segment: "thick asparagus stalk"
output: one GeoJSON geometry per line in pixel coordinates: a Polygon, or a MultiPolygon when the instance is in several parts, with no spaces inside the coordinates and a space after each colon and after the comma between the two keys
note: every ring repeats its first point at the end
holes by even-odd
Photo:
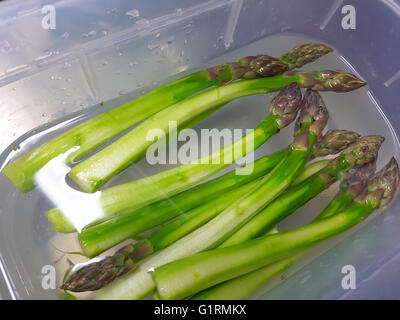
{"type": "Polygon", "coordinates": [[[269,229],[280,221],[285,218],[324,190],[330,187],[333,183],[342,178],[344,174],[354,167],[368,163],[375,160],[379,149],[384,140],[382,136],[365,136],[360,139],[343,151],[341,155],[331,161],[326,167],[316,174],[302,183],[289,189],[288,191],[261,211],[221,245],[222,248],[240,243],[258,236],[264,231],[269,229]]]}
{"type": "Polygon", "coordinates": [[[252,217],[255,213],[274,199],[292,183],[299,171],[303,168],[309,157],[314,144],[327,122],[328,114],[323,102],[317,92],[308,95],[302,107],[308,109],[311,115],[307,120],[311,121],[310,126],[301,134],[294,139],[285,158],[247,194],[241,197],[216,217],[204,225],[158,253],[142,260],[138,265],[137,269],[123,276],[116,279],[111,283],[97,292],[96,299],[139,299],[143,297],[154,289],[154,284],[151,277],[148,273],[149,270],[169,262],[204,250],[217,245],[243,224],[248,219],[252,217]]]}
{"type": "Polygon", "coordinates": [[[64,153],[74,147],[79,146],[79,149],[71,154],[68,159],[68,164],[72,163],[108,140],[155,113],[196,93],[217,84],[224,83],[234,80],[273,76],[314,61],[323,55],[333,51],[330,47],[322,44],[316,44],[312,43],[296,47],[284,54],[279,59],[263,55],[242,58],[237,62],[224,64],[199,71],[164,85],[138,98],[112,110],[108,111],[73,128],[39,147],[5,167],[4,173],[20,191],[27,192],[34,188],[34,176],[38,170],[54,157],[64,153]]]}
{"type": "Polygon", "coordinates": [[[170,120],[178,123],[185,123],[190,119],[212,108],[238,98],[250,95],[259,94],[280,90],[291,83],[297,82],[300,86],[322,91],[334,91],[343,92],[353,90],[366,84],[354,75],[337,71],[326,71],[310,73],[297,73],[291,71],[279,76],[268,78],[236,82],[209,90],[177,103],[155,114],[115,142],[88,159],[80,163],[71,170],[69,176],[84,192],[94,192],[110,179],[140,158],[152,142],[145,139],[150,129],[155,129],[168,132],[170,120]]]}
{"type": "Polygon", "coordinates": [[[389,203],[393,197],[399,181],[399,167],[393,158],[388,165],[375,176],[364,191],[356,198],[351,206],[343,211],[332,216],[315,221],[305,226],[280,233],[266,236],[248,241],[241,244],[200,253],[167,264],[157,268],[152,275],[157,287],[158,296],[162,299],[178,299],[186,297],[217,284],[255,270],[307,249],[324,240],[348,229],[365,219],[376,209],[389,203]]]}
{"type": "MultiPolygon", "coordinates": [[[[296,116],[301,100],[301,92],[299,87],[296,83],[292,83],[282,90],[272,101],[270,107],[270,113],[253,131],[231,144],[207,156],[151,176],[113,187],[103,190],[100,196],[100,203],[103,209],[104,213],[103,217],[97,220],[96,223],[109,219],[115,216],[129,213],[134,210],[182,191],[207,178],[233,163],[245,155],[255,150],[271,137],[293,121],[296,116]]],[[[54,224],[62,227],[69,226],[67,216],[64,217],[64,213],[56,209],[49,212],[47,216],[54,224]]]]}

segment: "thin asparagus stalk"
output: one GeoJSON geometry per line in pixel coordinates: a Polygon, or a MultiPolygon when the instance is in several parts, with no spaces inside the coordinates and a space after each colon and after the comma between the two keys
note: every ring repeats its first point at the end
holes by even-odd
{"type": "MultiPolygon", "coordinates": [[[[283,157],[286,149],[256,160],[254,163],[249,165],[254,167],[252,173],[248,175],[236,175],[235,171],[231,171],[225,175],[211,181],[202,184],[179,194],[170,199],[166,199],[159,202],[137,210],[125,215],[117,217],[100,225],[94,226],[84,230],[79,234],[81,245],[87,256],[92,257],[109,248],[139,233],[154,227],[171,219],[182,213],[210,200],[241,185],[264,175],[270,171],[283,157]]],[[[314,173],[326,166],[329,160],[320,160],[312,164],[296,178],[295,183],[299,183],[307,178],[307,173],[314,173]]],[[[347,131],[347,139],[342,139],[342,144],[336,144],[329,149],[332,154],[338,153],[357,139],[359,135],[351,131],[347,131]]],[[[329,132],[322,138],[326,147],[329,143],[329,139],[335,140],[335,135],[329,132]]],[[[61,228],[66,225],[56,228],[59,232],[67,230],[61,228]]],[[[342,130],[337,132],[344,137],[342,130]]]]}
{"type": "Polygon", "coordinates": [[[222,248],[240,243],[258,236],[264,231],[269,229],[283,219],[295,211],[320,193],[328,188],[335,182],[341,179],[345,173],[349,171],[353,167],[365,164],[375,160],[379,149],[384,140],[383,136],[365,136],[360,139],[351,145],[336,158],[331,160],[327,166],[319,172],[302,183],[289,189],[288,191],[261,211],[221,245],[222,248]]]}
{"type": "Polygon", "coordinates": [[[4,173],[20,191],[27,192],[34,188],[34,176],[38,170],[55,157],[66,152],[74,147],[79,146],[79,149],[71,154],[68,159],[69,165],[113,137],[155,113],[188,97],[200,91],[215,85],[238,79],[251,79],[276,75],[316,60],[321,56],[333,51],[329,46],[311,43],[296,47],[278,58],[262,55],[251,57],[246,57],[234,63],[229,63],[201,70],[164,85],[138,98],[93,118],[71,129],[52,140],[44,144],[5,167],[4,173]]]}
{"type": "MultiPolygon", "coordinates": [[[[256,185],[257,181],[253,181],[243,186],[239,186],[230,192],[225,192],[219,197],[188,212],[181,217],[166,225],[152,233],[148,238],[136,244],[127,245],[123,251],[129,253],[130,257],[135,258],[143,257],[143,255],[153,253],[162,249],[173,243],[210,220],[231,204],[232,200],[246,193],[254,185],[256,185]]],[[[292,192],[293,186],[301,183],[305,180],[310,180],[308,184],[313,184],[315,179],[308,179],[315,173],[317,168],[321,170],[334,161],[329,160],[321,160],[305,168],[292,184],[291,188],[285,194],[292,192]]],[[[354,162],[362,163],[370,160],[379,147],[379,137],[377,137],[376,150],[370,150],[370,155],[366,153],[368,145],[372,145],[371,139],[364,139],[358,144],[358,148],[352,148],[352,151],[358,151],[362,146],[363,152],[359,155],[357,155],[357,159],[362,159],[354,162]]],[[[346,134],[348,139],[341,144],[336,144],[330,148],[328,153],[326,147],[324,150],[324,155],[333,154],[338,152],[347,145],[350,145],[349,141],[354,141],[359,135],[349,131],[346,134]]],[[[333,142],[338,139],[333,133],[333,131],[329,131],[323,138],[327,143],[330,138],[333,142]]],[[[337,168],[336,176],[332,178],[332,182],[340,174],[337,168]]],[[[344,130],[338,130],[337,133],[343,136],[344,130]]],[[[314,149],[314,153],[320,153],[318,149],[314,149]]],[[[343,172],[348,169],[342,169],[343,172]]],[[[297,191],[296,195],[300,194],[297,191]]],[[[279,198],[271,204],[276,202],[279,198]]]]}
{"type": "MultiPolygon", "coordinates": [[[[229,191],[231,187],[235,187],[266,174],[271,169],[282,159],[285,149],[273,154],[262,158],[249,165],[254,166],[252,173],[245,175],[236,175],[234,171],[227,173],[225,182],[219,181],[224,178],[218,178],[213,182],[208,182],[177,195],[170,199],[161,200],[161,202],[144,207],[122,216],[116,218],[98,226],[93,226],[87,230],[82,231],[80,237],[87,248],[86,253],[91,257],[131,237],[136,234],[163,223],[209,199],[216,197],[223,192],[229,191]],[[96,250],[90,249],[93,243],[97,246],[96,250]],[[218,184],[220,187],[213,187],[218,184]]],[[[323,146],[325,155],[327,154],[327,149],[332,154],[340,152],[359,137],[357,133],[346,130],[332,130],[322,137],[320,145],[323,146]],[[335,143],[338,139],[334,132],[336,131],[341,138],[341,143],[335,143]],[[331,148],[329,142],[330,138],[332,142],[331,148]]],[[[53,227],[59,232],[66,233],[75,231],[75,229],[67,220],[63,218],[58,209],[51,210],[47,213],[49,220],[53,222],[53,227]]],[[[307,170],[314,173],[325,167],[329,160],[321,160],[311,164],[307,170]]],[[[305,179],[303,172],[295,179],[300,181],[305,179]]],[[[315,157],[315,152],[321,152],[315,149],[313,157],[315,157]]]]}
{"type": "MultiPolygon", "coordinates": [[[[154,232],[146,239],[134,244],[128,244],[117,251],[113,256],[101,257],[100,263],[97,258],[92,263],[87,262],[76,272],[70,273],[62,285],[62,289],[75,292],[92,291],[97,290],[106,285],[129,270],[135,268],[134,259],[140,258],[153,253],[162,249],[173,243],[213,218],[231,204],[233,199],[237,198],[251,190],[259,182],[255,180],[243,185],[238,186],[228,193],[225,192],[218,197],[213,199],[208,202],[189,211],[185,214],[154,232]]],[[[312,166],[311,168],[305,168],[302,174],[303,179],[306,179],[315,173],[312,166]]],[[[325,160],[320,160],[321,163],[327,164],[325,160]]],[[[297,179],[293,184],[300,183],[297,179]]]]}
{"type": "Polygon", "coordinates": [[[326,71],[310,73],[298,73],[291,71],[282,75],[252,80],[235,82],[200,93],[188,99],[179,102],[155,114],[140,124],[131,131],[113,143],[86,160],[80,163],[71,170],[69,176],[82,191],[89,192],[94,192],[114,176],[142,157],[145,151],[153,143],[145,138],[151,129],[161,130],[168,133],[169,121],[174,121],[178,123],[185,123],[190,119],[210,109],[241,97],[258,94],[262,94],[283,89],[286,86],[294,82],[298,83],[302,87],[311,88],[315,90],[326,91],[350,91],[366,84],[353,75],[336,71],[326,71]]]}
{"type": "Polygon", "coordinates": [[[216,246],[244,223],[248,219],[274,199],[290,185],[307,161],[312,151],[313,145],[326,124],[328,118],[328,114],[322,99],[316,91],[306,95],[307,99],[303,100],[302,108],[309,110],[310,116],[298,119],[309,123],[309,127],[294,139],[285,158],[268,174],[260,180],[253,190],[238,199],[216,217],[204,225],[163,250],[140,261],[136,270],[116,279],[111,283],[97,292],[96,299],[138,299],[142,298],[154,289],[154,283],[148,271],[166,263],[216,246]]]}
{"type": "Polygon", "coordinates": [[[305,226],[293,229],[292,230],[255,239],[236,245],[200,253],[166,264],[155,269],[152,275],[157,287],[157,294],[162,299],[179,299],[187,297],[209,287],[255,270],[307,249],[324,240],[348,229],[362,221],[378,208],[387,205],[393,197],[399,181],[399,167],[393,158],[389,164],[372,179],[365,190],[355,199],[353,204],[343,211],[332,216],[315,221],[305,226]]]}
{"type": "MultiPolygon", "coordinates": [[[[292,83],[283,89],[272,101],[270,107],[270,114],[251,132],[234,142],[207,156],[159,173],[158,174],[106,189],[101,192],[99,201],[103,210],[103,217],[92,222],[95,224],[119,215],[130,213],[134,210],[182,191],[207,178],[233,163],[245,155],[255,150],[271,137],[293,121],[299,108],[301,99],[301,92],[299,87],[296,83],[292,83]]],[[[51,211],[47,215],[53,225],[71,229],[70,225],[67,214],[56,209],[51,211]]]]}
{"type": "MultiPolygon", "coordinates": [[[[190,298],[194,300],[238,300],[245,299],[263,287],[269,280],[282,273],[302,257],[308,251],[301,251],[301,252],[289,257],[238,277],[229,280],[207,289],[190,298]]],[[[333,199],[317,217],[314,221],[329,217],[346,209],[365,187],[368,180],[374,173],[375,169],[375,160],[360,167],[350,169],[341,182],[339,190],[333,199]]]]}

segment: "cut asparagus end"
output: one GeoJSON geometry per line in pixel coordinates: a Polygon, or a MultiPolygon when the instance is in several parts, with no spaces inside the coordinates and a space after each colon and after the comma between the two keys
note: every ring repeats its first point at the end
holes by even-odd
{"type": "Polygon", "coordinates": [[[335,154],[345,149],[351,144],[361,137],[359,134],[353,131],[347,130],[330,130],[322,136],[314,146],[314,150],[313,155],[315,157],[322,157],[335,154]]]}
{"type": "Polygon", "coordinates": [[[295,68],[299,68],[306,64],[314,61],[320,57],[324,55],[333,51],[333,49],[325,44],[313,43],[301,45],[295,47],[288,52],[279,57],[278,59],[288,64],[290,70],[295,68]]]}

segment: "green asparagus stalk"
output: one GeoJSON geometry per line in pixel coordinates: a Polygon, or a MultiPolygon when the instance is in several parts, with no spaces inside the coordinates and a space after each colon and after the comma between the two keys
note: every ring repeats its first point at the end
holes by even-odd
{"type": "MultiPolygon", "coordinates": [[[[182,216],[152,233],[148,238],[137,243],[128,245],[124,252],[129,252],[131,258],[137,258],[141,257],[145,254],[153,253],[162,249],[173,243],[210,220],[231,204],[232,200],[246,193],[258,181],[253,181],[243,186],[238,185],[233,191],[223,193],[219,197],[191,210],[182,216]]],[[[328,153],[326,147],[324,150],[324,155],[334,154],[340,151],[351,142],[360,136],[351,131],[343,132],[346,130],[337,130],[337,134],[342,136],[346,135],[347,139],[342,139],[342,144],[336,144],[337,138],[333,129],[321,138],[328,144],[330,139],[335,145],[330,148],[328,153]]],[[[310,177],[315,173],[316,168],[321,169],[333,162],[329,160],[320,160],[305,168],[295,180],[287,193],[291,192],[293,186],[301,183],[310,177]]],[[[356,158],[366,158],[358,161],[360,163],[372,157],[366,154],[366,148],[363,148],[363,153],[356,158]]],[[[367,145],[366,140],[369,139],[365,139],[357,145],[367,145]]],[[[314,154],[320,154],[319,149],[314,149],[314,154]]],[[[361,148],[352,148],[353,152],[361,148]]],[[[376,144],[376,152],[378,147],[378,141],[376,144]]],[[[375,151],[370,150],[371,155],[375,151]]],[[[367,144],[371,145],[372,141],[367,144]]],[[[377,140],[381,139],[377,136],[377,140]]]]}
{"type": "Polygon", "coordinates": [[[311,43],[296,47],[279,57],[275,58],[264,55],[243,58],[233,63],[228,63],[198,71],[162,86],[132,101],[126,103],[112,110],[108,111],[73,128],[18,159],[5,167],[4,173],[20,191],[27,192],[34,188],[34,177],[37,171],[53,158],[68,151],[74,147],[79,146],[78,150],[69,155],[68,164],[72,163],[113,137],[148,117],[200,91],[215,85],[238,79],[250,79],[273,76],[314,61],[321,56],[333,51],[329,46],[311,43]]]}
{"type": "Polygon", "coordinates": [[[313,145],[326,124],[328,118],[328,114],[322,99],[316,91],[311,94],[307,94],[307,99],[303,101],[302,108],[308,109],[311,116],[300,119],[309,122],[309,127],[302,133],[296,137],[290,146],[287,154],[284,158],[272,171],[259,181],[253,190],[239,198],[217,216],[204,225],[163,250],[140,261],[136,270],[116,279],[111,283],[97,292],[96,299],[138,299],[142,298],[154,289],[154,283],[147,271],[169,262],[216,246],[244,223],[248,219],[274,199],[290,185],[307,161],[312,151],[313,145]]]}
{"type": "MultiPolygon", "coordinates": [[[[285,149],[275,153],[261,158],[250,165],[254,168],[251,173],[247,175],[236,175],[234,170],[221,177],[205,183],[183,192],[169,199],[162,200],[159,202],[134,211],[126,215],[120,216],[100,225],[94,226],[82,231],[79,237],[86,254],[91,257],[139,233],[163,223],[192,208],[242,184],[266,174],[281,160],[284,155],[285,149]]],[[[346,130],[337,130],[338,134],[342,137],[341,144],[337,143],[329,148],[330,153],[333,154],[340,152],[359,137],[357,133],[346,130]]],[[[74,226],[60,219],[50,217],[54,214],[60,214],[53,210],[48,212],[49,219],[54,222],[53,227],[59,232],[75,232],[74,226]]],[[[326,166],[329,160],[321,160],[311,164],[305,172],[316,172],[326,166]]],[[[322,137],[324,149],[328,150],[329,140],[333,142],[337,141],[337,137],[330,131],[322,137]]],[[[296,179],[296,183],[305,179],[302,172],[296,179]]],[[[313,152],[319,152],[318,149],[313,152]]]]}
{"type": "MultiPolygon", "coordinates": [[[[290,267],[304,255],[307,251],[302,251],[294,255],[251,272],[224,282],[203,291],[190,298],[194,300],[238,300],[245,299],[260,289],[270,280],[290,267]]],[[[360,167],[356,167],[351,169],[346,173],[344,178],[341,182],[339,190],[333,199],[317,217],[314,221],[329,217],[346,209],[365,187],[368,180],[374,173],[375,169],[375,160],[360,167]]]]}
{"type": "MultiPolygon", "coordinates": [[[[77,292],[97,290],[106,285],[129,270],[135,268],[134,259],[140,258],[153,253],[162,249],[173,243],[213,218],[231,204],[232,200],[252,190],[258,181],[254,180],[244,185],[237,186],[232,191],[223,193],[219,196],[189,211],[177,219],[167,224],[154,232],[146,239],[134,244],[129,244],[121,248],[112,256],[100,257],[101,261],[99,263],[97,258],[92,262],[86,262],[76,273],[70,273],[62,285],[62,289],[77,292]]],[[[302,174],[303,179],[306,179],[314,174],[314,167],[307,167],[302,174]]],[[[294,184],[302,182],[297,179],[292,183],[294,184]]],[[[321,163],[327,164],[325,160],[320,160],[321,163]]]]}
{"type": "MultiPolygon", "coordinates": [[[[167,221],[191,209],[239,186],[262,176],[269,172],[284,156],[286,148],[273,154],[263,157],[248,165],[253,166],[253,171],[247,175],[236,175],[234,170],[220,177],[197,186],[191,189],[185,191],[173,197],[145,207],[132,212],[126,215],[123,215],[99,225],[91,227],[82,231],[79,235],[81,246],[87,256],[92,257],[133,236],[167,221]]],[[[342,143],[333,145],[329,148],[331,155],[341,151],[357,139],[359,136],[356,132],[348,131],[345,135],[341,130],[337,133],[342,136],[342,143]]],[[[320,160],[312,164],[296,178],[296,184],[307,178],[307,173],[314,173],[326,166],[329,160],[320,160]]],[[[322,139],[325,146],[329,145],[329,140],[334,141],[336,136],[329,131],[322,139]]],[[[67,224],[64,224],[59,227],[55,226],[58,231],[69,231],[62,228],[67,224]]],[[[313,152],[319,152],[318,149],[313,152]]]]}
{"type": "Polygon", "coordinates": [[[287,85],[296,82],[302,87],[311,88],[315,90],[336,91],[343,92],[353,90],[366,84],[354,75],[337,71],[326,71],[310,73],[298,73],[291,71],[282,75],[252,80],[235,82],[200,93],[188,99],[179,102],[153,115],[118,140],[86,160],[80,163],[71,170],[69,176],[84,192],[94,192],[114,176],[142,157],[145,151],[153,143],[145,138],[151,129],[163,130],[167,134],[169,127],[169,122],[185,123],[190,119],[210,109],[241,97],[258,94],[262,94],[283,89],[287,85]]]}
{"type": "Polygon", "coordinates": [[[378,208],[387,205],[393,197],[399,181],[399,167],[393,158],[386,167],[375,176],[364,191],[355,199],[353,204],[343,211],[332,216],[315,221],[305,226],[280,233],[266,236],[248,241],[241,244],[200,253],[166,264],[155,269],[152,275],[157,287],[157,294],[162,299],[179,299],[184,298],[217,284],[258,269],[266,265],[276,262],[305,250],[322,241],[346,230],[362,221],[378,208]]]}
{"type": "Polygon", "coordinates": [[[289,189],[288,191],[261,211],[221,245],[222,248],[240,243],[258,236],[301,207],[320,193],[328,188],[337,181],[343,178],[343,175],[353,167],[365,164],[375,160],[379,149],[384,140],[382,136],[365,136],[360,139],[343,151],[341,155],[334,159],[332,159],[326,167],[316,174],[302,183],[289,189]]]}
{"type": "MultiPolygon", "coordinates": [[[[100,196],[100,203],[104,212],[103,217],[92,223],[98,223],[116,216],[129,213],[134,210],[182,191],[207,178],[233,163],[245,155],[255,150],[271,137],[293,121],[299,108],[301,99],[301,92],[299,87],[296,83],[292,83],[283,89],[272,101],[270,107],[270,114],[248,134],[231,144],[207,156],[151,176],[113,187],[103,190],[100,196]]],[[[57,209],[50,211],[47,215],[52,223],[60,228],[71,228],[66,214],[57,209]]]]}

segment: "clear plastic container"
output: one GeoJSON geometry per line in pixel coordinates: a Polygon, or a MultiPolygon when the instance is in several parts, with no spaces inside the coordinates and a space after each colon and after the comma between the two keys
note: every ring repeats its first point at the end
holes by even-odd
{"type": "MultiPolygon", "coordinates": [[[[383,134],[386,138],[378,163],[379,168],[394,154],[399,159],[399,143],[396,136],[400,131],[397,95],[400,87],[400,67],[397,60],[400,55],[400,3],[396,0],[333,1],[329,0],[281,0],[141,1],[113,1],[87,0],[41,1],[40,0],[0,3],[0,152],[0,169],[10,160],[80,121],[130,100],[162,84],[203,67],[257,53],[277,55],[299,44],[312,41],[324,42],[334,47],[337,51],[307,66],[303,70],[332,69],[346,69],[359,75],[369,83],[368,87],[346,94],[322,93],[331,114],[329,128],[352,128],[362,134],[383,134]],[[342,28],[343,5],[353,5],[356,15],[356,28],[348,30],[342,28]],[[44,4],[54,6],[56,14],[56,29],[45,30],[42,26],[44,4]]],[[[307,257],[269,284],[253,297],[263,299],[304,299],[399,298],[400,283],[396,282],[399,266],[400,239],[398,235],[400,200],[396,199],[383,214],[376,214],[361,225],[315,248],[307,257]],[[357,290],[342,289],[342,266],[352,264],[357,272],[357,290]]],[[[58,285],[70,260],[75,263],[85,260],[81,257],[64,253],[80,249],[74,235],[59,235],[51,229],[44,212],[53,206],[38,189],[23,195],[1,173],[0,181],[0,288],[4,299],[58,299],[58,290],[43,286],[44,275],[48,274],[47,266],[55,266],[58,285]]],[[[252,128],[266,113],[266,106],[272,95],[242,98],[223,108],[195,128],[252,128]]],[[[329,200],[336,190],[336,186],[326,191],[283,222],[280,227],[285,229],[308,222],[329,200]]],[[[163,170],[168,166],[152,166],[141,160],[107,185],[116,184],[163,170]]],[[[262,156],[290,142],[292,129],[288,127],[255,153],[262,156]]]]}

